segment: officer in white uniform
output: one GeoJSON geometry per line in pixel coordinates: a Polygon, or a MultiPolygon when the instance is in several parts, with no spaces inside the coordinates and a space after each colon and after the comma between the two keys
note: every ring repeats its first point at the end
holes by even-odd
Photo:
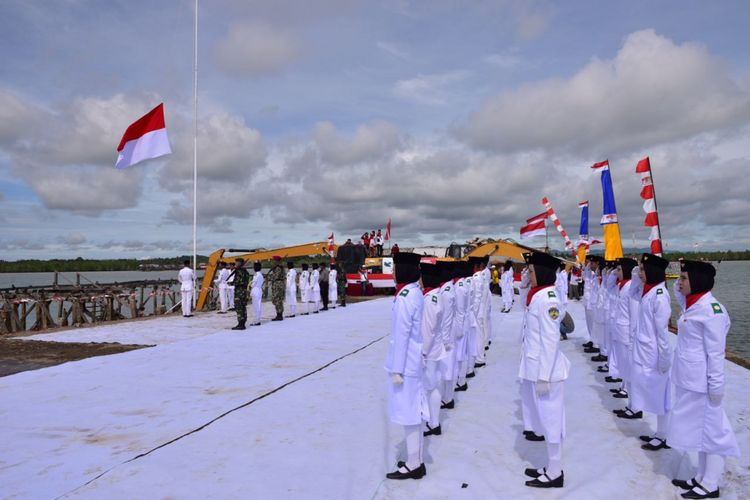
{"type": "Polygon", "coordinates": [[[489,255],[484,257],[484,267],[483,271],[484,283],[484,287],[483,291],[484,295],[484,313],[485,317],[486,343],[483,350],[489,349],[489,344],[491,344],[492,337],[491,312],[491,303],[492,295],[490,287],[492,278],[492,273],[489,267],[490,258],[489,255]]]}
{"type": "Polygon", "coordinates": [[[304,263],[302,265],[302,270],[299,277],[299,281],[300,297],[302,309],[302,315],[309,315],[310,289],[310,275],[309,268],[308,264],[304,263]]]}
{"type": "Polygon", "coordinates": [[[425,375],[423,383],[426,397],[429,407],[429,419],[426,423],[425,436],[441,434],[440,420],[439,416],[441,401],[441,395],[440,390],[442,386],[441,365],[448,355],[443,337],[444,329],[444,314],[441,289],[441,272],[436,264],[422,263],[420,269],[423,288],[424,303],[421,327],[422,337],[422,353],[425,360],[425,375]]]}
{"type": "Polygon", "coordinates": [[[641,448],[652,451],[667,448],[666,436],[669,414],[672,406],[671,395],[670,369],[673,354],[669,339],[668,324],[671,313],[670,299],[665,283],[666,278],[665,271],[669,261],[652,254],[643,254],[641,261],[640,278],[643,283],[640,301],[638,321],[633,340],[631,372],[630,408],[624,411],[615,410],[618,417],[628,419],[641,418],[643,410],[657,415],[657,428],[654,436],[642,436],[643,440],[649,440],[641,448]]]}
{"type": "Polygon", "coordinates": [[[568,295],[568,274],[565,267],[565,263],[561,262],[557,275],[555,285],[556,291],[562,307],[562,315],[564,318],[564,314],[567,309],[568,295]]]}
{"type": "Polygon", "coordinates": [[[312,263],[312,271],[310,275],[310,287],[308,291],[310,298],[310,302],[312,303],[313,313],[318,314],[320,307],[321,296],[320,291],[320,276],[319,267],[317,263],[312,263]]]}
{"type": "Polygon", "coordinates": [[[612,338],[612,348],[609,363],[609,376],[604,380],[611,383],[621,383],[620,389],[611,390],[615,398],[626,398],[628,394],[627,388],[630,375],[631,355],[633,331],[637,323],[638,305],[637,299],[631,293],[632,280],[631,275],[638,263],[632,258],[618,258],[616,271],[617,275],[617,295],[613,309],[614,315],[612,338]]]}
{"type": "Polygon", "coordinates": [[[255,319],[254,326],[259,326],[261,322],[262,300],[264,277],[261,271],[262,267],[258,261],[253,264],[254,274],[251,284],[251,298],[255,319]]]}
{"type": "Polygon", "coordinates": [[[219,294],[220,309],[219,314],[226,314],[229,308],[227,279],[229,275],[229,271],[225,262],[220,262],[219,264],[220,268],[215,281],[219,294]]]}
{"type": "Polygon", "coordinates": [[[180,282],[181,296],[181,306],[183,314],[183,317],[192,317],[192,305],[194,289],[194,284],[195,276],[194,272],[190,267],[190,260],[183,260],[183,267],[178,274],[178,281],[180,282]]]}
{"type": "Polygon", "coordinates": [[[526,299],[528,295],[530,287],[530,283],[528,275],[529,272],[528,267],[524,267],[521,272],[521,280],[519,286],[519,300],[522,307],[525,307],[526,299]]]}
{"type": "Polygon", "coordinates": [[[584,306],[586,319],[587,329],[589,333],[589,342],[583,344],[585,353],[599,353],[602,340],[600,333],[594,320],[596,315],[598,295],[600,280],[599,276],[600,266],[603,260],[600,256],[587,256],[587,264],[584,268],[584,306]]]}
{"type": "Polygon", "coordinates": [[[675,389],[675,399],[669,425],[668,440],[671,447],[690,452],[698,452],[698,469],[694,478],[687,481],[674,479],[673,484],[689,491],[681,496],[685,498],[710,498],[719,496],[719,482],[723,473],[725,456],[739,456],[740,452],[734,433],[722,405],[725,381],[724,371],[726,339],[731,323],[725,307],[710,293],[714,285],[715,269],[710,263],[697,261],[682,261],[681,277],[675,284],[675,293],[682,310],[678,323],[677,346],[671,373],[675,389]]]}
{"type": "Polygon", "coordinates": [[[444,309],[449,312],[444,313],[444,326],[451,331],[444,332],[444,339],[446,339],[446,349],[448,353],[443,370],[443,387],[441,391],[442,401],[441,408],[451,409],[455,407],[454,395],[459,369],[458,353],[462,345],[461,340],[464,336],[463,329],[463,323],[466,311],[461,311],[458,303],[459,299],[459,288],[463,290],[463,285],[459,286],[462,275],[462,262],[451,262],[449,263],[441,263],[446,273],[450,278],[442,287],[444,309]]]}
{"type": "Polygon", "coordinates": [[[229,270],[227,281],[227,294],[229,307],[229,311],[235,311],[234,302],[235,294],[234,277],[234,273],[236,265],[235,262],[230,262],[228,272],[229,270]]]}
{"type": "Polygon", "coordinates": [[[512,262],[509,260],[504,263],[504,270],[501,275],[501,292],[503,303],[503,310],[500,312],[508,313],[511,311],[513,303],[513,280],[514,282],[512,262]]]}
{"type": "Polygon", "coordinates": [[[472,265],[468,262],[463,261],[459,263],[458,268],[461,278],[456,284],[456,317],[453,319],[457,329],[456,336],[457,340],[456,353],[456,385],[453,391],[465,391],[468,389],[467,378],[469,364],[473,362],[470,355],[472,338],[471,334],[472,324],[470,307],[471,297],[471,285],[470,281],[473,273],[472,265]]]}
{"type": "Polygon", "coordinates": [[[389,385],[388,411],[390,420],[404,428],[407,457],[405,461],[399,461],[396,471],[386,474],[387,479],[419,479],[426,474],[423,456],[423,438],[422,423],[429,419],[429,412],[423,389],[424,367],[421,324],[423,315],[424,299],[419,284],[420,272],[419,268],[420,256],[414,253],[400,252],[394,256],[394,275],[397,286],[393,304],[391,330],[387,357],[384,368],[389,375],[389,385]]]}
{"type": "Polygon", "coordinates": [[[329,298],[328,296],[329,303],[329,307],[336,308],[338,297],[338,293],[337,276],[338,272],[335,266],[332,264],[330,268],[329,277],[329,298]]]}
{"type": "Polygon", "coordinates": [[[290,317],[296,317],[297,299],[297,272],[292,261],[287,262],[288,269],[286,277],[285,299],[286,299],[287,306],[291,312],[290,317]]]}
{"type": "Polygon", "coordinates": [[[525,474],[533,479],[525,482],[526,486],[544,488],[563,487],[564,477],[562,466],[562,445],[565,433],[564,382],[568,377],[570,362],[559,349],[561,313],[560,302],[554,289],[555,275],[560,261],[546,253],[534,252],[524,256],[530,268],[529,276],[532,288],[527,298],[522,330],[522,351],[518,375],[522,383],[522,397],[530,411],[532,431],[538,435],[543,435],[547,443],[548,461],[545,468],[527,468],[525,474]]]}
{"type": "Polygon", "coordinates": [[[472,299],[471,310],[475,325],[474,352],[472,353],[475,359],[472,369],[485,366],[485,352],[484,348],[487,343],[487,334],[485,310],[486,305],[485,286],[485,282],[483,274],[484,264],[484,257],[472,258],[469,261],[474,263],[474,273],[472,277],[472,299]]]}

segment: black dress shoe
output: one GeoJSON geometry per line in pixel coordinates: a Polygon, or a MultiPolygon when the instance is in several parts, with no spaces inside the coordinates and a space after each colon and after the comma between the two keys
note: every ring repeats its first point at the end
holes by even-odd
{"type": "Polygon", "coordinates": [[[462,385],[457,385],[454,390],[455,392],[466,391],[467,391],[468,387],[468,385],[469,384],[465,383],[462,385]]]}
{"type": "Polygon", "coordinates": [[[608,377],[605,377],[605,382],[610,383],[621,383],[623,379],[619,378],[614,378],[610,376],[606,376],[608,377]]]}
{"type": "Polygon", "coordinates": [[[484,350],[487,351],[489,350],[489,346],[485,346],[484,350]]]}
{"type": "MultiPolygon", "coordinates": [[[[641,436],[640,434],[639,439],[644,442],[650,442],[653,438],[654,440],[654,436],[642,435],[641,436]]],[[[689,488],[684,488],[687,489],[691,489],[689,488]]],[[[674,485],[674,482],[673,483],[674,485]]],[[[692,489],[692,486],[691,487],[692,489]]]]}
{"type": "Polygon", "coordinates": [[[609,371],[608,367],[606,365],[602,365],[602,366],[597,367],[597,372],[604,373],[608,373],[609,371]]]}
{"type": "Polygon", "coordinates": [[[659,441],[656,445],[649,442],[641,446],[642,449],[650,451],[657,451],[663,449],[671,449],[667,444],[665,439],[658,438],[654,437],[651,441],[659,441]]]}
{"type": "Polygon", "coordinates": [[[622,399],[628,398],[628,396],[627,392],[623,391],[616,391],[612,396],[613,398],[622,399]]]}
{"type": "Polygon", "coordinates": [[[609,389],[609,392],[614,393],[622,392],[621,391],[621,389],[617,388],[613,388],[615,389],[609,389]]]}
{"type": "Polygon", "coordinates": [[[693,480],[695,484],[690,490],[680,496],[684,497],[682,498],[692,499],[719,498],[720,494],[719,488],[712,492],[710,492],[699,483],[697,481],[693,480]]]}
{"type": "Polygon", "coordinates": [[[529,432],[531,433],[525,434],[525,439],[529,441],[536,442],[546,441],[543,435],[537,435],[533,432],[529,432]]]}
{"type": "Polygon", "coordinates": [[[642,411],[634,412],[627,410],[626,410],[616,414],[619,418],[628,419],[641,419],[643,416],[642,411]]]}
{"type": "Polygon", "coordinates": [[[600,349],[592,346],[585,349],[584,348],[584,353],[589,353],[587,354],[596,353],[600,353],[600,349]]]}
{"type": "Polygon", "coordinates": [[[423,462],[420,466],[413,470],[411,470],[404,464],[399,466],[399,469],[403,467],[407,471],[403,472],[399,470],[386,474],[386,479],[394,479],[398,480],[407,479],[420,479],[426,475],[426,468],[423,462]]]}
{"type": "Polygon", "coordinates": [[[473,372],[467,373],[466,378],[471,378],[475,377],[475,372],[471,371],[473,372]]]}
{"type": "Polygon", "coordinates": [[[689,490],[693,488],[697,483],[694,478],[691,479],[686,481],[686,480],[673,479],[672,482],[673,485],[685,490],[689,490]]]}
{"type": "MultiPolygon", "coordinates": [[[[525,475],[532,478],[537,478],[543,474],[539,473],[538,469],[534,468],[526,468],[524,472],[525,475]]],[[[546,468],[542,468],[544,474],[546,472],[546,468]]]]}
{"type": "Polygon", "coordinates": [[[452,400],[448,402],[442,402],[441,400],[441,409],[454,409],[455,406],[455,402],[456,401],[452,400]]]}
{"type": "Polygon", "coordinates": [[[564,473],[561,472],[560,476],[554,479],[549,478],[546,473],[541,475],[534,479],[525,482],[525,486],[540,488],[562,488],[564,484],[564,473]]]}
{"type": "Polygon", "coordinates": [[[437,435],[441,435],[442,433],[441,426],[439,425],[434,428],[430,428],[429,424],[425,424],[428,430],[423,432],[423,436],[437,435]]]}
{"type": "Polygon", "coordinates": [[[243,325],[241,326],[239,325],[234,327],[233,326],[232,330],[244,330],[247,328],[243,325]]]}
{"type": "Polygon", "coordinates": [[[589,341],[589,342],[582,344],[582,347],[586,348],[590,348],[593,347],[593,341],[589,341]]]}
{"type": "Polygon", "coordinates": [[[599,354],[596,356],[591,357],[591,361],[598,362],[606,362],[608,361],[608,357],[601,354],[599,354]]]}
{"type": "Polygon", "coordinates": [[[294,318],[296,315],[293,314],[293,315],[288,316],[288,318],[294,318]]]}
{"type": "Polygon", "coordinates": [[[256,322],[258,323],[255,323],[251,326],[260,326],[261,324],[261,322],[256,322]]]}
{"type": "Polygon", "coordinates": [[[480,363],[475,363],[474,368],[480,368],[486,366],[486,363],[484,362],[478,362],[480,363]]]}

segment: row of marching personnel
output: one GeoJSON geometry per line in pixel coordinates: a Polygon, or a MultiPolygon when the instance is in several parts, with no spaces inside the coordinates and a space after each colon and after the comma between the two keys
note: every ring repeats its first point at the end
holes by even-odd
{"type": "Polygon", "coordinates": [[[677,344],[673,349],[668,328],[671,315],[670,295],[666,282],[667,259],[651,254],[643,254],[639,263],[630,257],[607,262],[600,256],[588,256],[584,271],[584,304],[590,341],[584,344],[584,352],[595,355],[590,360],[603,363],[596,371],[607,374],[603,381],[617,385],[609,390],[613,397],[627,401],[625,408],[613,411],[617,417],[627,420],[642,419],[644,411],[656,415],[657,425],[654,434],[640,436],[642,449],[652,452],[674,448],[682,451],[699,453],[696,475],[689,479],[674,478],[672,484],[684,491],[683,498],[719,498],[719,482],[724,471],[725,456],[739,456],[739,446],[722,405],[725,381],[724,373],[726,337],[730,328],[730,318],[725,308],[711,293],[717,271],[709,262],[681,260],[681,274],[672,289],[681,310],[677,323],[677,344]]]}
{"type": "MultiPolygon", "coordinates": [[[[607,264],[598,256],[588,257],[584,270],[584,304],[590,341],[583,345],[587,353],[597,354],[591,360],[605,363],[599,371],[608,373],[605,381],[620,385],[611,390],[614,397],[629,400],[626,408],[614,412],[622,419],[639,419],[645,411],[658,415],[656,433],[641,437],[644,450],[657,451],[671,447],[698,453],[698,467],[694,478],[672,480],[675,486],[684,489],[683,498],[718,498],[719,482],[724,469],[724,457],[740,455],[736,439],[723,409],[725,344],[730,322],[726,309],[711,295],[716,270],[708,262],[682,261],[682,271],[674,291],[681,306],[676,351],[669,340],[668,325],[671,311],[665,271],[669,262],[653,254],[644,254],[640,262],[625,258],[607,264]]],[[[387,477],[391,479],[419,479],[427,473],[422,458],[423,436],[440,434],[439,408],[454,408],[453,392],[468,388],[463,376],[474,376],[473,368],[484,366],[484,353],[491,343],[488,300],[482,299],[488,284],[485,259],[433,266],[420,263],[419,255],[401,253],[395,260],[395,276],[398,287],[393,307],[391,335],[385,370],[390,374],[389,413],[392,422],[404,426],[407,455],[387,477]]],[[[564,486],[562,448],[565,435],[564,385],[571,364],[559,348],[561,322],[565,305],[555,286],[559,279],[560,261],[546,253],[534,252],[524,255],[526,263],[521,290],[524,312],[519,372],[524,437],[531,441],[546,441],[547,466],[525,469],[527,487],[559,488],[564,486]]]]}

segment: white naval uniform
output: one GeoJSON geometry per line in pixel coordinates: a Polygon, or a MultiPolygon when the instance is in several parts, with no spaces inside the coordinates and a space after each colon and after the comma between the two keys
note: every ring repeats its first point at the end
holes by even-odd
{"type": "Polygon", "coordinates": [[[589,264],[586,264],[583,269],[582,273],[582,277],[584,284],[583,300],[587,329],[590,341],[595,345],[598,345],[598,340],[595,335],[594,322],[594,308],[595,302],[593,299],[596,295],[596,273],[592,271],[589,264]]]}
{"type": "Polygon", "coordinates": [[[310,302],[313,303],[313,312],[317,312],[320,307],[321,296],[320,291],[320,285],[319,281],[320,277],[319,269],[314,269],[310,275],[310,287],[309,291],[310,297],[310,302]]]}
{"type": "Polygon", "coordinates": [[[469,286],[466,282],[466,278],[463,277],[454,283],[455,299],[455,313],[453,321],[453,336],[456,340],[456,369],[458,370],[460,362],[465,362],[468,358],[468,342],[469,338],[468,331],[468,308],[470,292],[469,286]]]}
{"type": "Polygon", "coordinates": [[[309,311],[310,293],[310,274],[309,270],[303,270],[300,274],[299,281],[300,295],[303,312],[306,315],[309,311]]]}
{"type": "Polygon", "coordinates": [[[612,338],[615,328],[615,309],[617,297],[617,279],[615,270],[610,270],[604,280],[603,286],[605,309],[604,307],[605,315],[604,314],[605,322],[605,342],[604,340],[605,347],[604,354],[610,357],[612,349],[612,338]]]}
{"type": "Polygon", "coordinates": [[[592,321],[593,331],[591,335],[594,340],[594,344],[601,349],[601,353],[606,355],[605,334],[605,326],[606,328],[604,305],[604,274],[600,276],[595,276],[592,281],[595,294],[591,297],[592,303],[592,311],[593,317],[592,321]]]}
{"type": "Polygon", "coordinates": [[[183,267],[178,274],[178,280],[181,284],[180,288],[181,292],[181,305],[183,316],[189,316],[192,312],[192,305],[194,289],[194,283],[195,275],[192,269],[188,267],[183,267]]]}
{"type": "Polygon", "coordinates": [[[537,289],[525,310],[522,328],[522,344],[520,365],[518,375],[521,380],[522,411],[525,430],[532,430],[535,434],[544,436],[548,444],[560,444],[565,435],[564,383],[569,374],[570,362],[559,349],[561,316],[560,311],[560,304],[553,286],[547,286],[537,289]],[[537,395],[537,382],[549,382],[549,392],[544,395],[537,395]]]}
{"type": "Polygon", "coordinates": [[[227,279],[229,275],[230,271],[225,268],[224,269],[220,269],[216,280],[217,287],[219,292],[220,310],[222,313],[226,313],[229,308],[229,299],[227,279]]]}
{"type": "Polygon", "coordinates": [[[397,293],[393,301],[391,331],[389,339],[389,347],[384,368],[390,374],[402,374],[404,382],[396,385],[390,378],[388,382],[389,392],[388,409],[390,421],[402,425],[419,425],[430,418],[423,390],[422,332],[421,328],[424,300],[419,284],[415,282],[406,285],[397,293]]]}
{"type": "Polygon", "coordinates": [[[626,382],[630,380],[631,352],[635,325],[637,324],[638,302],[631,292],[632,280],[628,279],[617,285],[617,297],[613,308],[615,316],[613,325],[614,329],[612,333],[612,347],[609,362],[609,375],[614,378],[621,378],[626,382]]]}
{"type": "Polygon", "coordinates": [[[232,310],[234,309],[235,292],[234,279],[233,271],[228,268],[227,289],[227,294],[229,306],[229,309],[232,310]]]}
{"type": "Polygon", "coordinates": [[[261,310],[263,289],[264,277],[260,271],[256,271],[254,275],[251,284],[251,294],[252,304],[255,316],[255,323],[259,323],[261,320],[261,310]]]}
{"type": "Polygon", "coordinates": [[[513,285],[514,277],[512,268],[505,271],[501,274],[501,292],[503,303],[503,309],[508,310],[512,309],[513,301],[513,285]]]}
{"type": "Polygon", "coordinates": [[[446,350],[446,355],[440,364],[440,370],[442,381],[451,381],[455,380],[456,347],[456,332],[454,328],[454,321],[456,317],[456,291],[452,279],[443,284],[440,288],[440,300],[442,311],[442,341],[446,350]]]}
{"type": "Polygon", "coordinates": [[[492,294],[490,288],[492,277],[492,273],[488,266],[483,270],[484,280],[484,284],[485,304],[484,309],[485,313],[486,345],[488,345],[489,341],[493,338],[492,334],[491,319],[491,304],[492,294]]]}
{"type": "Polygon", "coordinates": [[[441,399],[440,391],[442,378],[440,373],[441,365],[448,355],[443,340],[443,305],[441,299],[441,288],[434,288],[424,294],[423,310],[421,326],[422,338],[422,354],[425,360],[425,369],[423,383],[426,398],[429,408],[429,425],[433,428],[439,425],[439,414],[441,399]]]}
{"type": "Polygon", "coordinates": [[[338,271],[335,269],[331,269],[329,275],[329,307],[336,308],[338,295],[338,290],[337,277],[338,271]]]}
{"type": "Polygon", "coordinates": [[[486,318],[484,313],[486,297],[484,291],[485,285],[484,278],[481,271],[475,273],[472,277],[472,288],[473,294],[472,299],[471,310],[476,326],[475,330],[476,334],[474,340],[474,346],[476,361],[478,363],[484,362],[484,347],[487,343],[487,339],[486,318]]]}
{"type": "Polygon", "coordinates": [[[288,306],[292,315],[296,315],[297,299],[297,270],[292,268],[287,271],[286,280],[285,298],[288,306]]]}
{"type": "Polygon", "coordinates": [[[677,345],[670,377],[676,388],[674,405],[672,409],[667,440],[672,447],[685,451],[694,451],[725,456],[739,456],[740,452],[734,433],[721,403],[715,404],[710,401],[709,394],[724,395],[724,373],[726,337],[731,324],[727,311],[709,291],[686,310],[685,298],[680,292],[675,292],[682,309],[678,322],[677,345]]]}
{"type": "Polygon", "coordinates": [[[562,308],[561,312],[563,317],[567,308],[568,298],[568,273],[564,270],[560,270],[556,275],[555,289],[562,308]]]}
{"type": "Polygon", "coordinates": [[[671,313],[670,299],[664,281],[648,290],[640,299],[639,314],[633,342],[631,373],[631,409],[636,412],[641,410],[660,415],[666,415],[672,407],[670,378],[669,371],[673,355],[668,336],[668,324],[671,313]]]}

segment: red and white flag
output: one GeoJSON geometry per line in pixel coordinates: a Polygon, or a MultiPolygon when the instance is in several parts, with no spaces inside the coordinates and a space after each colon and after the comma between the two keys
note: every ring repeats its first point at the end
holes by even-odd
{"type": "Polygon", "coordinates": [[[593,164],[591,168],[596,172],[601,172],[607,170],[609,170],[609,167],[608,160],[604,160],[604,161],[593,164]]]}
{"type": "Polygon", "coordinates": [[[643,208],[646,214],[644,225],[651,228],[649,239],[650,239],[651,253],[661,256],[663,251],[661,242],[658,213],[657,211],[649,156],[637,162],[636,173],[640,174],[642,185],[640,196],[644,199],[643,208]]]}
{"type": "Polygon", "coordinates": [[[547,211],[545,211],[531,218],[527,219],[527,224],[530,224],[541,221],[548,218],[549,215],[547,211]]]}
{"type": "Polygon", "coordinates": [[[169,143],[164,118],[163,103],[161,103],[127,128],[117,149],[118,157],[115,167],[121,169],[134,165],[142,161],[166,155],[172,152],[169,143]]]}
{"type": "Polygon", "coordinates": [[[546,232],[545,229],[545,217],[537,220],[533,220],[520,228],[520,238],[524,239],[536,236],[544,236],[546,232]]]}
{"type": "Polygon", "coordinates": [[[384,237],[384,241],[389,241],[391,238],[391,219],[389,218],[386,228],[385,236],[384,237]]]}

